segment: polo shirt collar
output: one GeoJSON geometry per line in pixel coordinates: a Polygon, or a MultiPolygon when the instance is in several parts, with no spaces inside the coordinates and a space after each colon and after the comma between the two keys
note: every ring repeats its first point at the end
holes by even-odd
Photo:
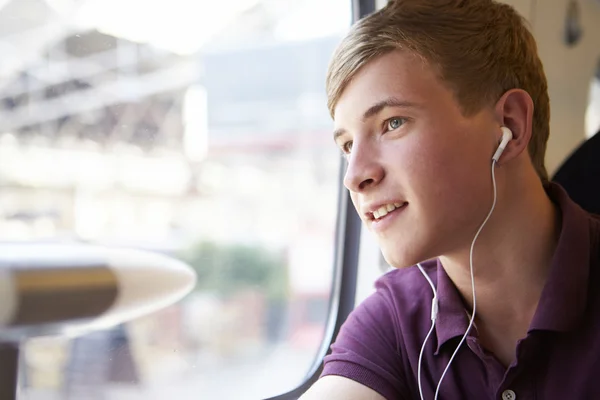
{"type": "Polygon", "coordinates": [[[469,322],[464,303],[457,289],[445,271],[439,259],[437,261],[437,287],[438,305],[439,309],[435,327],[438,344],[434,355],[437,355],[445,343],[454,338],[463,336],[468,326],[469,322]]]}
{"type": "MultiPolygon", "coordinates": [[[[557,204],[562,215],[561,231],[555,252],[551,262],[548,278],[541,295],[539,303],[528,331],[545,330],[564,332],[574,329],[583,319],[588,291],[587,287],[590,257],[590,234],[589,215],[569,198],[564,189],[555,183],[548,183],[545,188],[550,198],[557,204]]],[[[437,259],[437,287],[439,311],[436,323],[437,348],[435,354],[439,353],[443,345],[454,338],[463,336],[469,322],[464,303],[457,289],[445,271],[439,259],[437,259]]]]}

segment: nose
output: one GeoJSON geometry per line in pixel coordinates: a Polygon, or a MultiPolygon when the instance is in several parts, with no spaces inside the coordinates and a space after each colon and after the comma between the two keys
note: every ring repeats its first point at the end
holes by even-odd
{"type": "Polygon", "coordinates": [[[352,152],[348,160],[348,164],[344,179],[344,184],[346,188],[352,192],[362,192],[378,184],[382,180],[385,175],[385,171],[379,160],[376,152],[365,143],[360,144],[355,141],[353,145],[352,152]]]}

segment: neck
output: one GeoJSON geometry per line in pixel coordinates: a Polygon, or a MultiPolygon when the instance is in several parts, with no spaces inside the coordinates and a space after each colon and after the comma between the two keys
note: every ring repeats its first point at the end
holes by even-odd
{"type": "MultiPolygon", "coordinates": [[[[496,172],[498,183],[498,194],[496,206],[492,215],[476,241],[473,254],[473,267],[475,279],[476,299],[476,321],[492,327],[497,326],[511,327],[516,331],[526,331],[536,310],[547,276],[560,231],[560,220],[557,209],[547,195],[541,183],[535,174],[521,174],[521,178],[513,179],[520,174],[512,174],[509,180],[506,174],[496,172]]],[[[440,258],[447,273],[471,309],[473,305],[469,254],[472,243],[468,243],[465,247],[440,258]]]]}

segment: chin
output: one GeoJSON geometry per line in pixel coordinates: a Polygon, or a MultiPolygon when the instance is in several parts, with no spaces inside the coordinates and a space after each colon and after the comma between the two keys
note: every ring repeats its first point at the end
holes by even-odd
{"type": "Polygon", "coordinates": [[[420,261],[413,261],[413,257],[409,257],[406,253],[399,251],[399,249],[393,249],[393,251],[387,251],[382,248],[382,252],[385,260],[388,264],[394,268],[400,269],[403,268],[407,268],[414,265],[420,261]]]}
{"type": "Polygon", "coordinates": [[[399,246],[397,240],[395,245],[391,243],[380,243],[380,247],[385,261],[391,266],[398,269],[411,267],[421,262],[435,258],[432,254],[435,253],[429,249],[420,247],[415,243],[407,243],[403,246],[399,246]]]}

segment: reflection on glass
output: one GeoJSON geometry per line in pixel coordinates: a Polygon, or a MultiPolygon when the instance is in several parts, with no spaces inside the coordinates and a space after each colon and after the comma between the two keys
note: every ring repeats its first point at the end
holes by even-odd
{"type": "Polygon", "coordinates": [[[172,255],[188,261],[200,275],[197,289],[180,304],[128,324],[78,338],[43,338],[24,344],[21,399],[258,399],[287,391],[303,381],[323,339],[332,279],[339,158],[330,136],[331,124],[325,104],[324,75],[330,55],[350,21],[350,2],[305,0],[152,1],[130,0],[11,0],[0,2],[0,77],[0,240],[21,241],[43,240],[88,242],[141,248],[172,255]]]}

